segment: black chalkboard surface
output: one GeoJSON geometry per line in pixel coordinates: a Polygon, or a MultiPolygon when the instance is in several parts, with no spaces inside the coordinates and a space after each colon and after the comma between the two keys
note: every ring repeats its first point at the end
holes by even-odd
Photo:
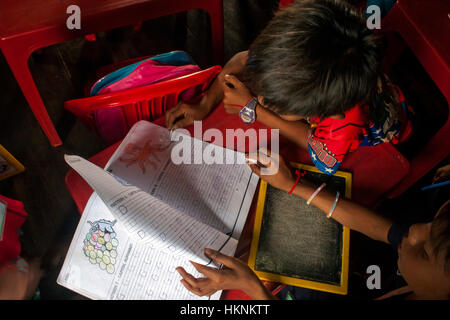
{"type": "MultiPolygon", "coordinates": [[[[346,294],[347,288],[348,254],[349,230],[332,219],[328,219],[322,211],[312,205],[308,206],[306,200],[272,187],[262,181],[261,183],[249,264],[259,277],[264,280],[275,281],[288,284],[336,293],[346,294]]],[[[337,191],[349,198],[351,186],[351,173],[338,172],[333,176],[326,175],[317,171],[315,167],[297,164],[293,165],[306,171],[306,175],[302,178],[314,182],[319,186],[324,181],[327,185],[326,189],[337,191]]]]}

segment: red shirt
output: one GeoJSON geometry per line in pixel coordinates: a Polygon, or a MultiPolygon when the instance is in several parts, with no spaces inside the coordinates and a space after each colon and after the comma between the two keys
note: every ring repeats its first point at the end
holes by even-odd
{"type": "Polygon", "coordinates": [[[308,141],[308,147],[311,158],[318,169],[325,173],[332,174],[336,171],[347,152],[355,151],[363,140],[366,133],[366,129],[369,123],[368,115],[364,107],[357,105],[344,113],[345,117],[342,119],[326,118],[322,120],[316,117],[308,119],[312,127],[312,131],[308,141]]]}

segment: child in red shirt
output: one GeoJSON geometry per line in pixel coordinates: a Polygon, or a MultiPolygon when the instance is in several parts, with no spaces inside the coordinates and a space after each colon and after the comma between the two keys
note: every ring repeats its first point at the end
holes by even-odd
{"type": "Polygon", "coordinates": [[[332,174],[337,170],[345,155],[361,146],[390,141],[397,142],[407,136],[411,129],[406,113],[407,109],[403,95],[380,71],[381,54],[378,37],[368,29],[364,18],[344,1],[319,0],[299,0],[279,11],[250,47],[249,51],[236,54],[225,66],[206,94],[197,104],[180,103],[166,113],[167,128],[174,129],[192,124],[194,120],[201,120],[217,105],[222,101],[227,112],[240,115],[245,123],[260,122],[270,128],[279,130],[282,135],[310,153],[311,159],[323,173],[332,174]]]}
{"type": "Polygon", "coordinates": [[[357,105],[344,113],[344,117],[340,119],[329,117],[322,120],[318,117],[312,117],[307,119],[312,129],[308,139],[308,151],[315,166],[323,172],[329,174],[334,174],[348,152],[352,152],[361,146],[373,146],[387,141],[396,144],[404,141],[411,135],[412,127],[409,117],[410,111],[401,90],[390,82],[388,78],[378,80],[377,92],[371,102],[363,105],[357,105]]]}

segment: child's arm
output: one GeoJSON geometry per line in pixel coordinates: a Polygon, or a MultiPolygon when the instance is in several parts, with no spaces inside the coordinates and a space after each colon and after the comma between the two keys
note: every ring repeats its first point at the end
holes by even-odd
{"type": "MultiPolygon", "coordinates": [[[[333,219],[352,230],[358,231],[375,240],[382,241],[388,244],[388,232],[394,222],[380,215],[376,212],[344,198],[343,196],[338,199],[337,205],[332,215],[333,219]]],[[[268,156],[270,161],[268,168],[273,163],[278,162],[278,170],[276,174],[270,175],[261,175],[261,168],[252,164],[250,166],[254,173],[273,186],[287,192],[291,189],[295,182],[295,178],[292,175],[291,170],[279,155],[268,156]]],[[[310,203],[322,210],[325,214],[329,213],[336,199],[336,193],[323,190],[321,190],[310,203]]],[[[303,180],[298,183],[293,192],[296,195],[305,199],[309,199],[318,186],[303,180]]]]}
{"type": "Polygon", "coordinates": [[[437,169],[437,170],[433,178],[433,184],[437,183],[438,182],[442,182],[450,179],[450,164],[437,169]]]}
{"type": "Polygon", "coordinates": [[[166,116],[166,127],[169,129],[175,129],[191,125],[196,120],[201,120],[205,117],[223,100],[224,94],[223,90],[224,76],[227,74],[231,74],[240,75],[244,70],[247,59],[248,51],[244,51],[236,54],[228,61],[222,70],[213,82],[209,89],[198,103],[192,104],[181,101],[174,107],[167,111],[166,116]]]}
{"type": "MultiPolygon", "coordinates": [[[[271,294],[247,265],[235,258],[223,255],[219,252],[209,249],[205,249],[205,255],[222,264],[224,268],[220,270],[192,262],[197,271],[206,276],[202,278],[196,278],[185,271],[181,266],[176,269],[183,278],[180,282],[190,291],[201,296],[209,296],[219,290],[239,289],[243,291],[253,299],[275,299],[276,297],[271,294]]],[[[376,240],[388,243],[388,234],[393,222],[371,210],[341,197],[331,217],[337,221],[353,230],[358,231],[376,240]]],[[[254,173],[273,186],[288,192],[295,182],[290,169],[282,158],[278,155],[266,155],[269,159],[268,167],[278,161],[278,172],[272,175],[261,175],[261,167],[251,164],[250,166],[254,173]]],[[[335,201],[335,193],[323,190],[310,202],[327,214],[328,214],[335,201]]],[[[318,187],[306,181],[301,181],[295,188],[293,193],[307,200],[318,187]]],[[[254,157],[260,163],[267,160],[254,157]]]]}
{"type": "Polygon", "coordinates": [[[43,271],[40,269],[41,261],[40,259],[35,259],[29,263],[22,258],[18,258],[16,261],[7,263],[0,267],[0,300],[23,300],[32,298],[38,286],[39,282],[43,275],[43,271]]]}
{"type": "Polygon", "coordinates": [[[256,119],[263,124],[268,127],[272,129],[280,129],[280,134],[300,147],[305,150],[308,150],[307,142],[310,130],[310,126],[306,122],[302,121],[288,121],[281,118],[277,115],[268,109],[263,107],[258,104],[256,108],[256,119]]]}
{"type": "MultiPolygon", "coordinates": [[[[341,224],[351,229],[362,233],[375,240],[388,243],[388,233],[393,223],[393,222],[388,219],[383,217],[374,211],[349,200],[348,200],[341,196],[333,213],[332,218],[341,224]]],[[[310,203],[322,210],[325,214],[329,213],[336,199],[336,193],[325,190],[322,190],[310,203]]],[[[310,183],[306,182],[297,185],[293,192],[295,194],[305,199],[308,199],[318,187],[310,183]]]]}
{"type": "MultiPolygon", "coordinates": [[[[306,122],[300,121],[290,121],[282,119],[278,115],[266,108],[258,104],[256,108],[256,121],[257,121],[272,129],[280,129],[280,134],[296,144],[305,150],[307,150],[307,143],[310,127],[306,122]]],[[[231,114],[238,114],[245,105],[253,96],[249,90],[237,77],[230,75],[225,75],[223,85],[224,98],[223,99],[225,111],[231,114]]]]}
{"type": "MultiPolygon", "coordinates": [[[[194,267],[206,277],[196,278],[187,272],[181,267],[176,268],[183,278],[180,282],[190,291],[201,296],[209,296],[219,290],[239,289],[243,291],[253,299],[275,299],[276,297],[271,294],[247,265],[235,258],[223,255],[219,252],[209,249],[205,249],[205,255],[222,264],[224,268],[220,270],[194,263],[194,267]]],[[[376,240],[388,243],[388,233],[393,223],[375,212],[341,197],[333,213],[332,218],[353,230],[358,231],[376,240]]],[[[270,175],[261,175],[261,168],[255,165],[250,165],[254,173],[273,186],[288,192],[295,182],[290,169],[281,157],[277,155],[265,155],[270,160],[269,166],[278,161],[278,170],[276,174],[270,175]]],[[[328,214],[335,201],[335,194],[322,189],[311,202],[326,214],[328,214]]],[[[298,196],[308,199],[318,187],[306,181],[301,181],[293,191],[298,196]]],[[[263,159],[254,158],[261,163],[263,159]]]]}

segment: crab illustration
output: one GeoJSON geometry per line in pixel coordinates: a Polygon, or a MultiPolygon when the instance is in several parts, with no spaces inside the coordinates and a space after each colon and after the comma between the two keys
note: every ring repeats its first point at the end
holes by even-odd
{"type": "Polygon", "coordinates": [[[168,147],[163,147],[161,144],[155,145],[151,143],[153,141],[148,140],[142,148],[133,143],[128,144],[125,149],[125,155],[119,158],[120,161],[126,163],[127,168],[128,167],[137,163],[141,169],[143,174],[147,173],[146,172],[146,165],[150,164],[156,171],[158,165],[161,161],[154,152],[159,152],[163,151],[168,147]]]}

